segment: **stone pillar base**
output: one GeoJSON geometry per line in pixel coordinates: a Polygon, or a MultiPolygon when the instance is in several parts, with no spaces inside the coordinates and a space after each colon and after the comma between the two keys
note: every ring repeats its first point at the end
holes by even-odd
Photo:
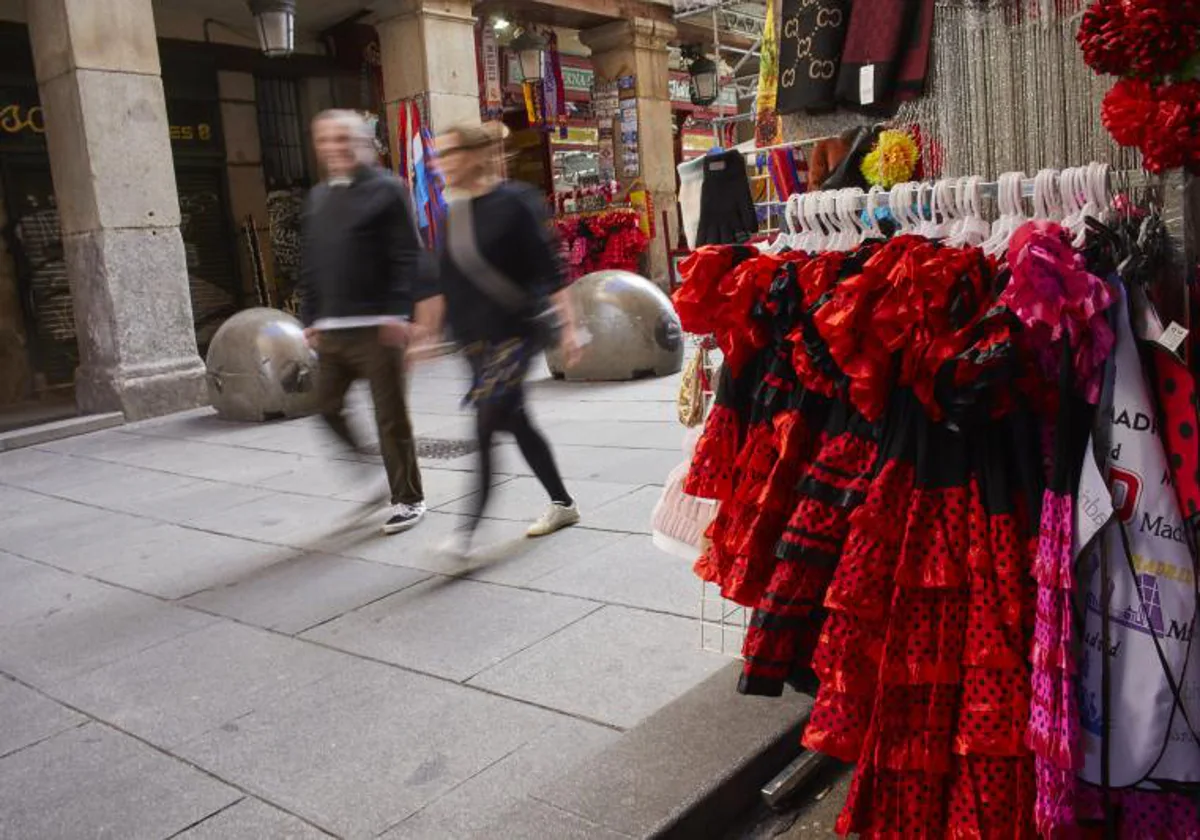
{"type": "Polygon", "coordinates": [[[206,369],[197,356],[136,367],[111,369],[90,369],[83,366],[77,370],[75,384],[77,404],[82,413],[122,412],[129,422],[177,412],[208,404],[206,369]]]}

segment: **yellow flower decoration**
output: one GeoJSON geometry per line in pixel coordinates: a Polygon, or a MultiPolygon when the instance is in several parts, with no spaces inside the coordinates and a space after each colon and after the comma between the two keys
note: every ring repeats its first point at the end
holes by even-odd
{"type": "Polygon", "coordinates": [[[896,130],[886,130],[881,133],[875,148],[863,159],[860,169],[869,184],[889,189],[897,184],[907,182],[912,180],[920,154],[917,144],[907,132],[896,130]]]}

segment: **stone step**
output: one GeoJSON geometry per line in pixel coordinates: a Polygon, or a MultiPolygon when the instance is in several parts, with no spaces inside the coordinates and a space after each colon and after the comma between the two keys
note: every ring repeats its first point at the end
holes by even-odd
{"type": "Polygon", "coordinates": [[[0,433],[0,452],[9,451],[43,444],[75,437],[109,429],[123,425],[126,421],[120,412],[86,415],[0,433]]]}
{"type": "Polygon", "coordinates": [[[734,662],[627,733],[615,745],[555,784],[533,794],[533,798],[621,837],[702,840],[721,837],[754,804],[762,787],[801,753],[800,735],[811,709],[811,697],[789,691],[781,698],[746,697],[735,693],[742,663],[734,662]]]}

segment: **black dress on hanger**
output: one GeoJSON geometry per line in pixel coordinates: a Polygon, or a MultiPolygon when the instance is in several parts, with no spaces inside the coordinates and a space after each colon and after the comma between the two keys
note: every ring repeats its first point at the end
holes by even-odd
{"type": "Polygon", "coordinates": [[[738,151],[710,155],[704,159],[704,178],[701,196],[700,218],[696,242],[697,247],[704,245],[737,244],[753,237],[759,228],[744,159],[738,151]]]}

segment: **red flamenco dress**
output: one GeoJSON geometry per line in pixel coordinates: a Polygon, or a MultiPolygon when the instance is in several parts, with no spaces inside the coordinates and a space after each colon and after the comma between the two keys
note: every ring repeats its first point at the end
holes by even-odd
{"type": "MultiPolygon", "coordinates": [[[[858,766],[837,830],[872,838],[1033,838],[1033,761],[1024,744],[1030,689],[1025,657],[1032,631],[1033,586],[1028,574],[1033,537],[1029,514],[1040,492],[1039,476],[1022,474],[1015,466],[1041,462],[1032,425],[1001,396],[1012,387],[1011,315],[1003,310],[988,312],[993,268],[974,250],[942,249],[911,243],[888,268],[882,295],[858,295],[892,321],[892,331],[877,323],[871,337],[841,367],[858,373],[855,406],[885,417],[879,458],[863,504],[851,513],[844,551],[824,600],[828,615],[812,660],[821,685],[804,741],[807,746],[858,766]],[[894,369],[879,362],[892,349],[898,354],[894,369]],[[898,388],[888,393],[886,376],[895,373],[898,388]]],[[[861,321],[862,313],[838,313],[841,321],[861,321]]]]}
{"type": "MultiPolygon", "coordinates": [[[[725,599],[748,606],[755,606],[765,589],[774,565],[774,546],[791,510],[797,466],[807,461],[829,402],[801,389],[792,362],[793,349],[790,337],[799,308],[796,290],[797,266],[807,258],[797,254],[788,260],[762,259],[758,267],[774,270],[774,278],[766,296],[750,314],[755,323],[771,325],[771,340],[745,369],[755,382],[750,415],[733,465],[732,485],[723,496],[721,508],[710,530],[710,547],[696,565],[696,572],[705,580],[718,585],[725,599]]],[[[693,471],[698,471],[705,461],[693,463],[693,471]]]]}
{"type": "MultiPolygon", "coordinates": [[[[868,422],[841,397],[834,400],[813,458],[788,473],[798,474],[793,511],[776,545],[774,569],[748,629],[743,652],[745,665],[737,690],[745,695],[780,696],[788,682],[801,690],[814,691],[810,661],[824,617],[823,605],[825,593],[842,552],[851,513],[863,501],[878,448],[878,427],[868,422]]],[[[794,347],[793,362],[803,386],[811,393],[844,395],[847,378],[838,368],[814,322],[813,315],[831,302],[833,288],[843,276],[856,276],[871,253],[868,248],[845,260],[841,254],[823,255],[809,263],[801,273],[801,286],[807,311],[801,313],[792,337],[794,347]]]]}

